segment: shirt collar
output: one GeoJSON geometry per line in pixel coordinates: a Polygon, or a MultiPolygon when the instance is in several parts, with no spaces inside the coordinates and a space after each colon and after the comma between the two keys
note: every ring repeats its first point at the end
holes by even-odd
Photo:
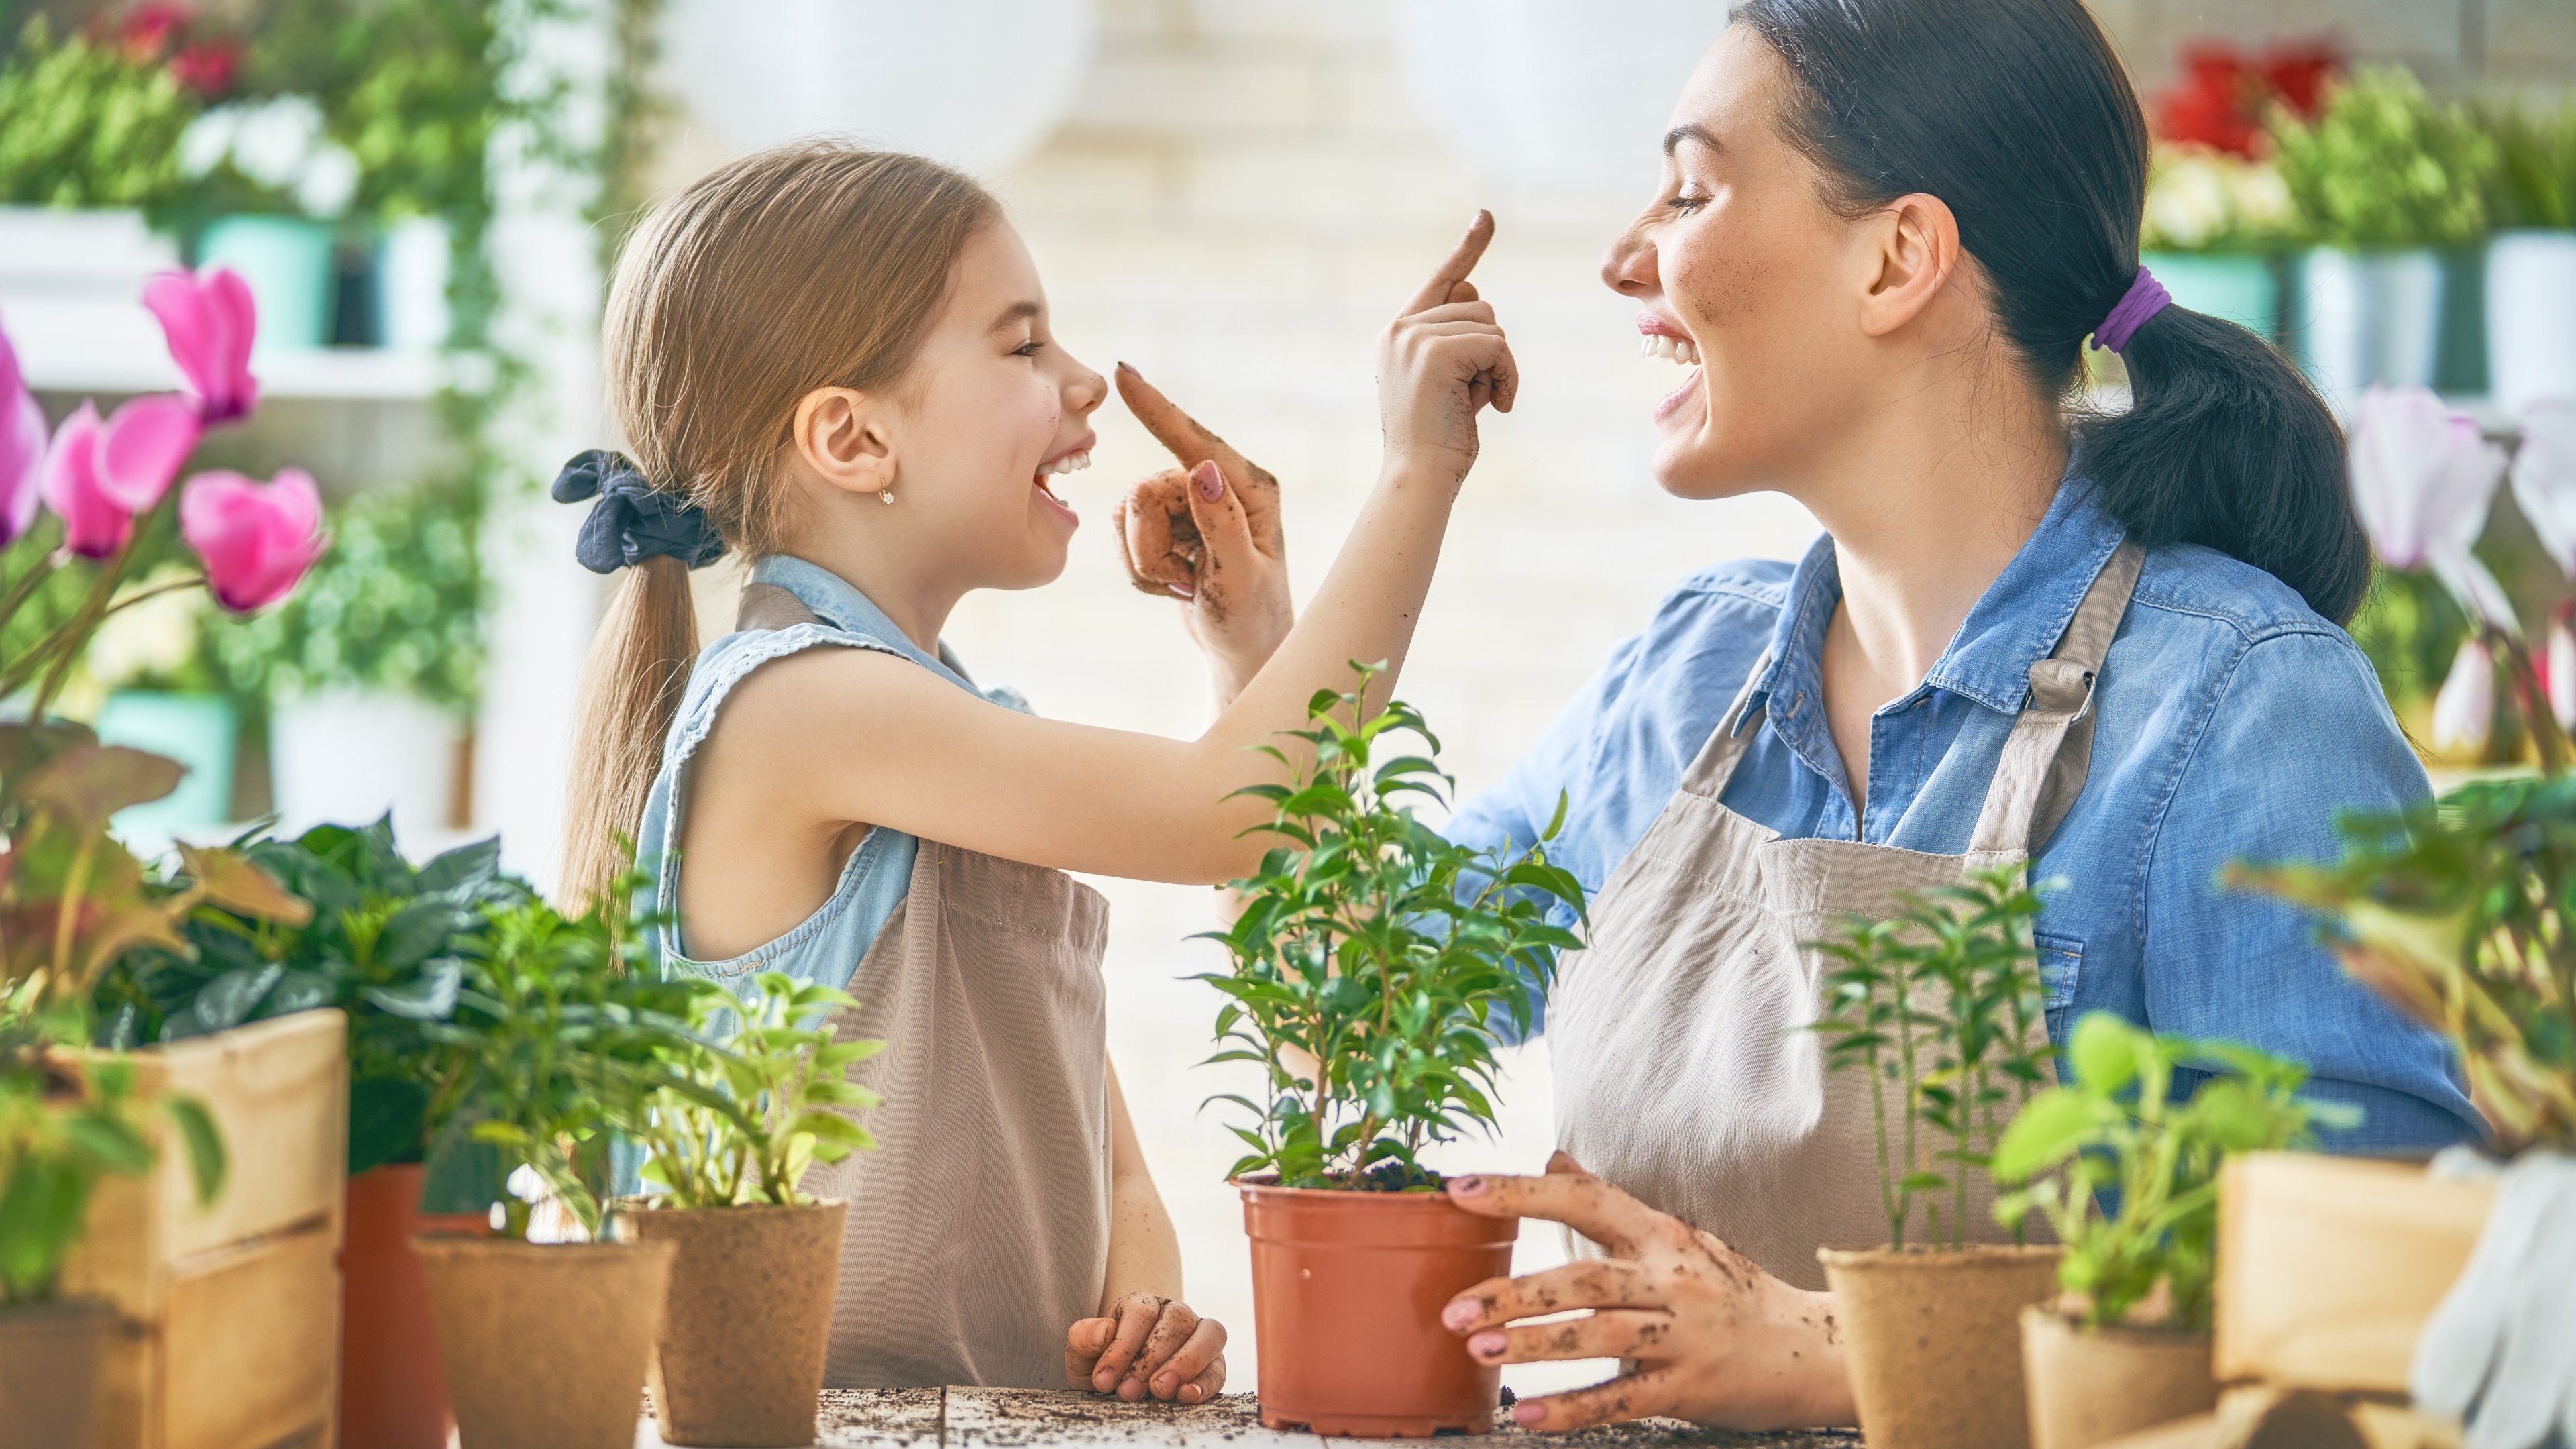
{"type": "MultiPolygon", "coordinates": [[[[2028,699],[2030,666],[2052,653],[2095,579],[2125,534],[2101,508],[2092,485],[2078,476],[2062,484],[2036,529],[1975,605],[1924,681],[2003,713],[2019,713],[2028,699]]],[[[1795,570],[1770,642],[1771,659],[1753,697],[1774,715],[1809,698],[1821,700],[1821,649],[1827,625],[1842,596],[1837,562],[1831,535],[1821,535],[1795,570]]]]}

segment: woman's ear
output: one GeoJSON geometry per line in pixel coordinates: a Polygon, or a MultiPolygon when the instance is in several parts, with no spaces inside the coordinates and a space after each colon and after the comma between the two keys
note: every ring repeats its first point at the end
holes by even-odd
{"type": "Polygon", "coordinates": [[[892,416],[877,398],[850,388],[828,387],[813,390],[800,400],[793,418],[792,442],[798,455],[827,485],[855,494],[877,494],[892,488],[895,478],[895,444],[892,416]]]}
{"type": "Polygon", "coordinates": [[[1872,272],[1862,298],[1860,321],[1865,335],[1882,338],[1899,330],[1923,313],[1952,277],[1961,256],[1957,219],[1948,206],[1937,197],[1918,193],[1898,197],[1870,216],[1876,246],[1872,272]]]}

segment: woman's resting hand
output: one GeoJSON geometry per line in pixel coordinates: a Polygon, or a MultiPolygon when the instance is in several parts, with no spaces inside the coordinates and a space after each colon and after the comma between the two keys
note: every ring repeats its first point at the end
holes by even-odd
{"type": "Polygon", "coordinates": [[[1203,1318],[1179,1301],[1140,1291],[1120,1297],[1107,1315],[1076,1321],[1067,1332],[1066,1369],[1068,1385],[1134,1402],[1148,1397],[1187,1405],[1208,1402],[1220,1392],[1225,1380],[1225,1330],[1218,1321],[1203,1318]]]}
{"type": "Polygon", "coordinates": [[[1583,1390],[1518,1401],[1512,1414],[1526,1428],[1559,1431],[1652,1416],[1670,1416],[1731,1429],[1755,1430],[1851,1423],[1853,1407],[1830,1295],[1795,1288],[1772,1276],[1714,1236],[1646,1206],[1559,1152],[1543,1177],[1492,1176],[1451,1178],[1448,1194],[1461,1208],[1490,1216],[1519,1215],[1563,1222],[1610,1254],[1516,1279],[1489,1279],[1455,1298],[1442,1315],[1445,1325],[1466,1338],[1469,1354],[1487,1364],[1614,1357],[1622,1360],[1620,1377],[1583,1390]],[[1587,1317],[1513,1328],[1514,1320],[1591,1309],[1587,1317]]]}
{"type": "Polygon", "coordinates": [[[1277,480],[1175,405],[1124,362],[1115,370],[1118,390],[1132,413],[1180,464],[1132,484],[1117,508],[1114,525],[1132,581],[1142,592],[1177,597],[1193,641],[1208,655],[1217,677],[1220,702],[1229,701],[1260,669],[1295,622],[1286,569],[1277,480]]]}

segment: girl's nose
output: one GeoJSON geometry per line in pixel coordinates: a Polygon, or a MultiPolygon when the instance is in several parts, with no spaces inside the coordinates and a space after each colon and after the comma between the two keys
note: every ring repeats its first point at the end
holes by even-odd
{"type": "Polygon", "coordinates": [[[1086,415],[1097,409],[1105,399],[1108,388],[1106,380],[1099,374],[1077,363],[1073,375],[1062,390],[1067,409],[1079,415],[1086,415]]]}

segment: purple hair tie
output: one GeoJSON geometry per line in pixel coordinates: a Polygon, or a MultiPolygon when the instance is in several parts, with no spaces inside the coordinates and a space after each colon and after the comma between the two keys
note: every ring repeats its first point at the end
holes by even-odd
{"type": "Polygon", "coordinates": [[[2117,353],[2125,348],[2145,322],[2170,303],[2170,295],[2145,266],[2140,266],[2124,294],[2093,332],[2095,346],[2117,353]]]}

